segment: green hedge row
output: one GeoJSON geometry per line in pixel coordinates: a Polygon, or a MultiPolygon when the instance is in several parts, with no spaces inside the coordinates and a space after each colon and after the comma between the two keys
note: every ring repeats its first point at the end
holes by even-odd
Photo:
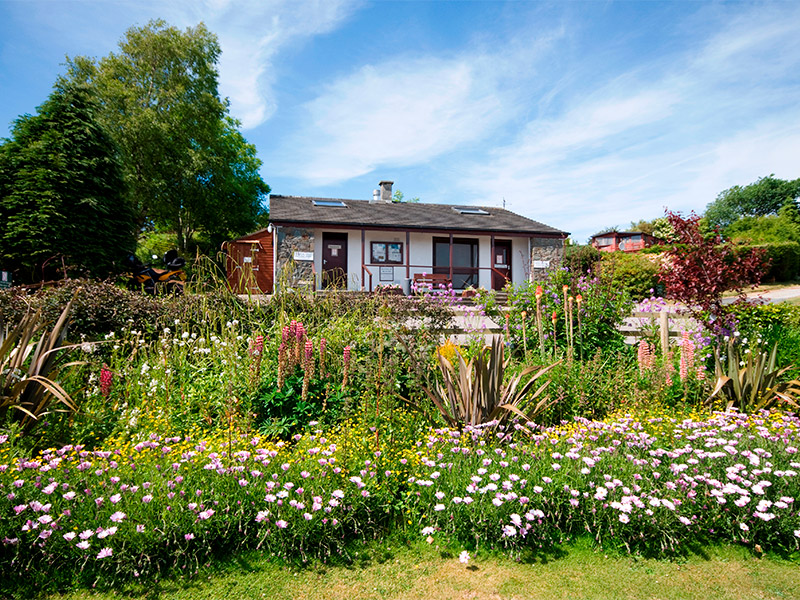
{"type": "Polygon", "coordinates": [[[763,244],[737,246],[736,253],[741,253],[748,252],[754,249],[764,249],[766,258],[769,260],[769,265],[763,277],[763,281],[792,281],[798,278],[800,274],[800,243],[791,241],[763,244]]]}

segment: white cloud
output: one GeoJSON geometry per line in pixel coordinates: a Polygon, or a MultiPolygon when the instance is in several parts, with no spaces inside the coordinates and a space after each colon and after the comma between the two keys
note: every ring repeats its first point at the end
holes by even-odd
{"type": "Polygon", "coordinates": [[[222,50],[219,66],[221,94],[230,98],[232,114],[242,121],[244,129],[256,127],[271,117],[277,108],[274,89],[277,79],[277,60],[279,53],[290,47],[301,44],[313,37],[334,30],[362,3],[351,0],[253,0],[249,1],[209,0],[200,3],[192,1],[171,4],[171,9],[176,18],[202,20],[218,36],[222,50]]]}
{"type": "Polygon", "coordinates": [[[141,0],[135,3],[96,1],[61,3],[69,10],[52,10],[53,2],[32,2],[24,8],[33,14],[39,36],[43,29],[58,38],[70,38],[70,42],[63,42],[67,54],[86,53],[97,58],[117,49],[116,44],[131,26],[143,26],[150,20],[159,18],[178,28],[193,27],[202,22],[218,37],[222,51],[219,64],[220,95],[231,98],[231,114],[242,121],[244,129],[255,127],[270,118],[276,110],[275,87],[279,53],[303,44],[313,37],[334,30],[361,5],[361,0],[174,0],[141,0]]]}
{"type": "Polygon", "coordinates": [[[487,203],[486,189],[493,204],[506,197],[510,209],[571,232],[579,242],[608,225],[626,226],[634,219],[659,217],[665,209],[700,212],[723,190],[735,184],[746,184],[771,173],[784,178],[799,177],[796,158],[800,145],[800,108],[796,103],[800,62],[800,20],[787,19],[786,14],[756,13],[749,18],[742,15],[722,28],[722,32],[699,44],[700,51],[670,56],[671,69],[651,80],[623,74],[548,121],[531,121],[515,140],[493,151],[489,160],[480,160],[460,169],[470,174],[460,182],[460,192],[475,203],[487,203]]]}
{"type": "Polygon", "coordinates": [[[363,67],[355,73],[326,87],[320,96],[306,106],[309,117],[308,124],[298,136],[303,147],[295,150],[295,156],[307,152],[300,165],[304,178],[321,183],[338,181],[364,174],[381,165],[400,166],[423,163],[458,146],[481,138],[508,117],[501,92],[493,83],[479,61],[462,60],[418,59],[394,61],[380,65],[363,67]]]}
{"type": "Polygon", "coordinates": [[[317,97],[303,106],[305,120],[300,128],[285,145],[291,149],[291,157],[285,157],[282,163],[270,162],[282,175],[301,179],[316,185],[332,184],[360,176],[380,167],[395,169],[428,163],[451,153],[472,148],[489,148],[488,139],[529,108],[525,89],[518,83],[535,75],[535,64],[564,30],[557,29],[546,35],[521,42],[511,39],[505,40],[502,49],[485,50],[479,47],[451,56],[402,56],[376,64],[367,65],[324,86],[317,97]]]}

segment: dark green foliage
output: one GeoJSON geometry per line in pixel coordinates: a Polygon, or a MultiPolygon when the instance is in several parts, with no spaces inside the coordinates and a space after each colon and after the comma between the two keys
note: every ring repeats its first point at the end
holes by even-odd
{"type": "Polygon", "coordinates": [[[657,276],[659,269],[659,259],[650,255],[643,255],[639,253],[611,252],[603,255],[599,265],[600,278],[612,287],[625,291],[632,299],[637,300],[652,296],[659,283],[657,276]]]}
{"type": "Polygon", "coordinates": [[[566,246],[565,251],[564,266],[574,273],[586,273],[593,270],[602,257],[602,252],[590,245],[574,245],[570,246],[566,246]]]}
{"type": "Polygon", "coordinates": [[[69,61],[69,80],[89,83],[102,100],[104,109],[101,115],[122,151],[125,181],[142,226],[177,234],[178,249],[185,253],[196,233],[205,234],[212,247],[218,248],[221,241],[255,230],[264,209],[262,202],[269,190],[259,174],[261,165],[254,146],[247,143],[239,131],[240,122],[230,117],[226,100],[219,97],[217,63],[221,51],[216,37],[203,24],[181,31],[159,20],[128,30],[119,45],[119,51],[97,61],[84,57],[77,57],[69,61]]]}
{"type": "Polygon", "coordinates": [[[773,174],[759,179],[754,183],[743,187],[735,186],[720,193],[716,200],[708,205],[704,216],[712,227],[724,229],[742,217],[757,217],[775,214],[786,204],[795,204],[800,194],[800,179],[787,181],[775,178],[773,174]]]}
{"type": "Polygon", "coordinates": [[[133,213],[125,195],[117,148],[97,119],[98,103],[89,87],[61,82],[39,110],[37,115],[20,117],[14,124],[12,138],[0,146],[0,222],[4,223],[0,235],[0,265],[15,272],[17,281],[32,281],[75,274],[103,277],[119,270],[118,260],[135,247],[135,222],[133,213]]]}
{"type": "Polygon", "coordinates": [[[765,281],[774,281],[783,282],[796,280],[800,272],[800,243],[792,241],[765,244],[736,246],[736,253],[748,253],[755,249],[761,249],[764,253],[768,266],[765,270],[764,277],[765,281]]]}
{"type": "Polygon", "coordinates": [[[307,399],[303,400],[301,395],[304,376],[302,370],[298,369],[288,377],[279,390],[276,379],[272,378],[263,383],[259,389],[253,402],[253,409],[256,415],[256,426],[262,434],[274,437],[286,438],[306,428],[310,422],[316,421],[324,428],[336,423],[340,415],[346,396],[330,378],[324,379],[310,379],[307,399]]]}

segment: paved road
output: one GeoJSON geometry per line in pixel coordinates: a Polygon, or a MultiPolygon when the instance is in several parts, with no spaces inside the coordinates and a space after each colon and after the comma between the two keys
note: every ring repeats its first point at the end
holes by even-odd
{"type": "Polygon", "coordinates": [[[796,298],[800,298],[800,286],[793,286],[791,287],[781,288],[773,290],[761,292],[752,292],[747,294],[748,299],[762,299],[768,303],[776,303],[785,301],[796,298]]]}

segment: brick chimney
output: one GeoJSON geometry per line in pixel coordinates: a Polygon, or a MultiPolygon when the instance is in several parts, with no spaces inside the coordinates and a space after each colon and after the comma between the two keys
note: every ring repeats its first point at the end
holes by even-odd
{"type": "Polygon", "coordinates": [[[380,191],[380,202],[385,203],[392,203],[392,191],[393,181],[379,181],[380,191]]]}

